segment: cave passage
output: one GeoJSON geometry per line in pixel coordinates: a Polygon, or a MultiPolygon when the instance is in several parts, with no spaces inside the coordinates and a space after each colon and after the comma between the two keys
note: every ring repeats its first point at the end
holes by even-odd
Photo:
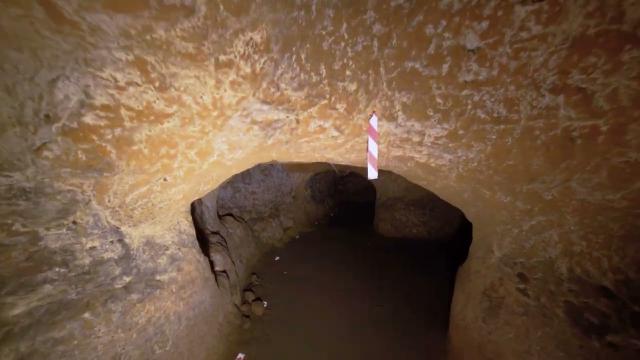
{"type": "Polygon", "coordinates": [[[327,164],[270,163],[258,165],[232,177],[216,189],[192,203],[191,211],[200,248],[208,259],[217,284],[235,305],[238,320],[224,345],[227,360],[242,352],[250,359],[444,359],[445,355],[450,307],[457,269],[466,259],[471,241],[471,224],[461,211],[429,191],[393,173],[382,171],[379,179],[373,182],[364,178],[362,168],[327,164]]]}
{"type": "Polygon", "coordinates": [[[230,347],[229,360],[242,351],[250,359],[444,359],[453,278],[447,268],[444,251],[420,240],[392,239],[381,236],[367,228],[330,226],[317,229],[303,234],[283,247],[274,249],[266,254],[254,268],[261,278],[253,291],[269,304],[265,313],[260,319],[254,316],[248,328],[243,329],[230,347]]]}

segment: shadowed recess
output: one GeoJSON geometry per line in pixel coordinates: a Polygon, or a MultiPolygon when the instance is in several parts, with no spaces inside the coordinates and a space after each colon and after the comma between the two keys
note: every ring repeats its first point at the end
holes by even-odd
{"type": "Polygon", "coordinates": [[[191,209],[199,245],[210,264],[218,285],[230,294],[238,309],[238,318],[244,329],[235,332],[229,344],[227,357],[243,349],[260,359],[344,357],[350,354],[356,358],[385,359],[395,356],[420,359],[426,357],[444,359],[450,307],[457,268],[466,259],[472,238],[471,224],[462,212],[430,192],[393,173],[382,171],[379,180],[369,181],[362,175],[365,169],[333,164],[270,163],[258,165],[232,177],[216,189],[192,203],[191,209]],[[264,311],[253,295],[247,300],[246,293],[258,293],[271,303],[263,320],[256,320],[264,311]]]}

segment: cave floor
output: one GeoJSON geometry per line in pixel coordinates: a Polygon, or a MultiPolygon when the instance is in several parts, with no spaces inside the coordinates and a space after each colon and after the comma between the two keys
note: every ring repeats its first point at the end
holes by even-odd
{"type": "Polygon", "coordinates": [[[260,285],[254,288],[257,295],[268,302],[267,312],[261,317],[252,316],[250,328],[241,330],[230,345],[227,359],[234,359],[239,352],[246,354],[246,360],[328,359],[440,359],[445,357],[446,339],[451,292],[454,280],[446,273],[443,254],[421,242],[383,238],[368,229],[328,227],[303,234],[283,247],[271,251],[259,261],[255,269],[261,278],[260,285]]]}

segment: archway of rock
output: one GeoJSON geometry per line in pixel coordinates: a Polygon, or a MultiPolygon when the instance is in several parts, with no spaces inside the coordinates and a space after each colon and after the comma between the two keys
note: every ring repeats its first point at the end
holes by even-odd
{"type": "Polygon", "coordinates": [[[427,190],[393,173],[382,172],[380,179],[372,182],[363,177],[364,169],[323,163],[301,164],[268,163],[259,165],[236,175],[208,194],[192,203],[191,210],[200,248],[208,259],[216,282],[236,305],[237,315],[226,348],[226,359],[244,351],[250,358],[270,359],[297,358],[311,359],[315,357],[385,359],[394,358],[445,358],[449,312],[457,268],[466,259],[472,237],[471,224],[461,211],[427,190]]]}

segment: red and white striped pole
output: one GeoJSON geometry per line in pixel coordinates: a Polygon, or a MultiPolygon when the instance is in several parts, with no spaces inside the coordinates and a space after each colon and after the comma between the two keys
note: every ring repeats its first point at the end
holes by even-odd
{"type": "Polygon", "coordinates": [[[379,137],[378,126],[378,118],[376,115],[375,110],[369,119],[368,126],[368,143],[367,150],[368,180],[378,179],[378,141],[379,137]]]}

